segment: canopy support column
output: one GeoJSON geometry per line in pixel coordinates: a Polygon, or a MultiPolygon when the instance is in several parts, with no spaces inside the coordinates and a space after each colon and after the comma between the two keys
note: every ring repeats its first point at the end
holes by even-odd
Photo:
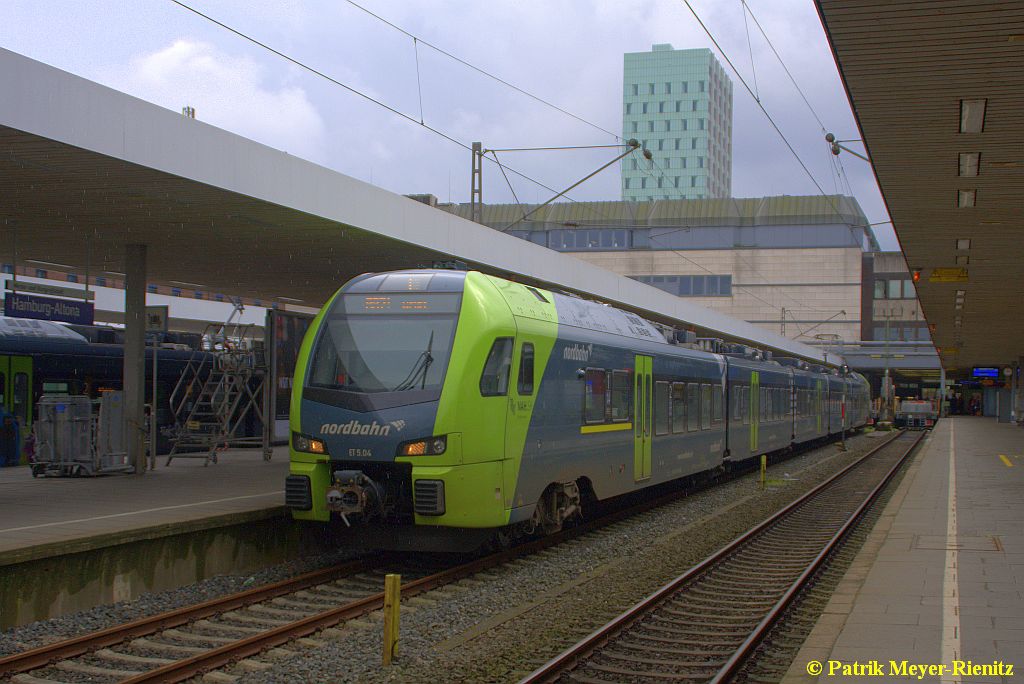
{"type": "Polygon", "coordinates": [[[144,409],[145,395],[145,309],[147,270],[147,247],[143,244],[127,244],[125,250],[125,336],[123,370],[124,437],[129,463],[133,464],[137,475],[146,471],[144,437],[146,426],[144,409]]]}

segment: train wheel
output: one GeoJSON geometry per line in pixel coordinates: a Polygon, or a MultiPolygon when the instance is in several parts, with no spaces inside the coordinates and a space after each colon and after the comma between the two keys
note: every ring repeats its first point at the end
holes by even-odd
{"type": "Polygon", "coordinates": [[[575,480],[567,483],[553,483],[546,488],[537,504],[532,521],[537,529],[546,535],[554,534],[561,531],[566,520],[580,513],[582,509],[580,488],[575,480]]]}

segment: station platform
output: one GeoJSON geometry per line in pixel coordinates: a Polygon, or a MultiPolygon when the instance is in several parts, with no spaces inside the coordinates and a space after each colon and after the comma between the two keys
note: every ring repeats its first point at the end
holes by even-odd
{"type": "Polygon", "coordinates": [[[958,416],[942,419],[927,438],[868,539],[844,577],[783,681],[793,684],[817,681],[921,680],[955,682],[1007,682],[1024,675],[1024,429],[989,418],[958,416]],[[901,670],[902,664],[944,666],[943,670],[901,670]],[[824,669],[817,677],[815,663],[824,669]]]}
{"type": "Polygon", "coordinates": [[[220,453],[216,464],[205,466],[202,458],[176,458],[170,466],[163,466],[167,457],[159,457],[156,468],[142,475],[120,474],[88,478],[33,478],[28,465],[0,469],[0,567],[111,546],[285,515],[283,485],[289,468],[287,446],[278,446],[270,461],[264,461],[260,449],[235,449],[220,453]]]}

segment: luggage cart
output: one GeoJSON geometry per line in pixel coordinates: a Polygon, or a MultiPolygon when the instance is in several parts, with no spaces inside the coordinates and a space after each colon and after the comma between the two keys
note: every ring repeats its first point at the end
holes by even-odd
{"type": "Polygon", "coordinates": [[[87,396],[45,395],[38,402],[38,418],[34,426],[36,437],[36,461],[31,467],[33,476],[90,476],[115,472],[127,472],[132,470],[124,448],[121,422],[123,417],[121,392],[104,392],[102,398],[94,402],[87,396]],[[98,412],[94,413],[93,406],[98,405],[98,412]]]}

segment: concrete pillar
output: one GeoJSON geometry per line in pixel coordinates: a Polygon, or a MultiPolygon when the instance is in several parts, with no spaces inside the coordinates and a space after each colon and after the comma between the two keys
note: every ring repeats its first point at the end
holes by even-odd
{"type": "Polygon", "coordinates": [[[130,463],[134,464],[136,474],[142,474],[146,468],[144,441],[144,432],[146,427],[144,410],[145,392],[145,307],[147,272],[147,247],[141,244],[128,244],[125,253],[125,337],[123,375],[125,434],[125,444],[130,463]]]}
{"type": "Polygon", "coordinates": [[[947,381],[944,367],[940,367],[940,381],[939,390],[938,413],[939,417],[947,415],[946,407],[947,407],[946,397],[948,392],[947,385],[947,381]]]}

